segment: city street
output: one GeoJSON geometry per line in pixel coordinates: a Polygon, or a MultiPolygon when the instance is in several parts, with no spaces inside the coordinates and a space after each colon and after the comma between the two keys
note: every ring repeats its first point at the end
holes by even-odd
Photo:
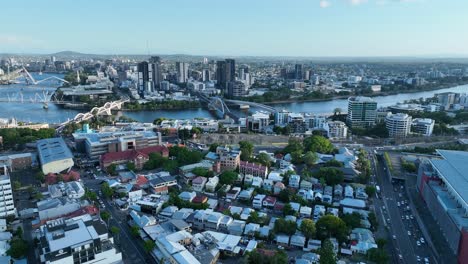
{"type": "Polygon", "coordinates": [[[389,227],[390,233],[389,241],[393,244],[396,254],[402,256],[396,258],[399,263],[424,263],[426,257],[430,263],[437,263],[433,255],[431,250],[425,241],[421,243],[422,234],[418,225],[411,212],[406,209],[409,201],[406,195],[404,184],[394,183],[388,178],[386,170],[383,165],[383,161],[379,157],[376,161],[374,166],[378,182],[381,188],[382,210],[376,210],[377,216],[383,219],[389,227]]]}

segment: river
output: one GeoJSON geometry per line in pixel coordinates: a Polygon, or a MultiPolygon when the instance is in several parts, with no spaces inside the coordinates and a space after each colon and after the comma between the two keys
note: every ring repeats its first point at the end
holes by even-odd
{"type": "MultiPolygon", "coordinates": [[[[37,85],[27,85],[20,79],[21,83],[9,85],[0,86],[0,118],[15,118],[20,121],[31,122],[60,123],[72,118],[80,112],[76,110],[65,109],[53,104],[49,104],[49,109],[43,109],[41,103],[30,103],[31,98],[36,98],[46,92],[53,93],[60,84],[56,81],[47,81],[37,85]],[[10,97],[10,100],[21,100],[22,95],[23,102],[6,102],[10,97]]],[[[188,119],[198,117],[213,118],[212,114],[207,110],[202,107],[197,109],[169,110],[163,110],[132,112],[123,112],[121,114],[142,122],[151,122],[158,117],[162,117],[176,119],[188,119]]],[[[347,108],[347,99],[339,99],[328,101],[272,104],[279,109],[286,109],[293,112],[308,112],[320,114],[328,113],[332,113],[335,108],[340,108],[345,112],[347,108]]],[[[431,91],[374,97],[377,102],[379,107],[389,106],[406,100],[432,97],[434,93],[449,92],[457,92],[468,93],[468,85],[454,87],[431,91]]],[[[37,81],[53,75],[44,73],[43,75],[33,74],[33,76],[37,81]]],[[[53,74],[54,76],[63,77],[63,75],[53,74]]]]}

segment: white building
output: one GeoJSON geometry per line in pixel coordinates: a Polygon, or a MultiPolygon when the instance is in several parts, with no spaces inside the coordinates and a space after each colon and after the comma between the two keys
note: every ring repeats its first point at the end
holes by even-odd
{"type": "Polygon", "coordinates": [[[347,120],[348,124],[352,127],[371,127],[375,124],[377,109],[377,103],[371,97],[365,97],[359,96],[357,97],[350,97],[348,100],[348,109],[347,120]]]}
{"type": "Polygon", "coordinates": [[[16,210],[14,206],[14,202],[13,198],[12,189],[11,183],[7,168],[6,166],[3,166],[3,172],[0,176],[0,193],[3,193],[0,197],[0,218],[2,218],[11,215],[16,215],[16,210]]]}
{"type": "Polygon", "coordinates": [[[406,137],[410,132],[411,127],[411,123],[412,117],[407,114],[402,113],[398,113],[396,114],[392,114],[387,116],[385,119],[386,126],[388,130],[390,138],[391,137],[406,137]]]}
{"type": "Polygon", "coordinates": [[[73,156],[71,152],[66,144],[62,138],[51,138],[49,139],[43,139],[37,141],[37,145],[38,153],[42,171],[45,174],[54,173],[59,173],[66,170],[70,169],[74,164],[73,160],[73,156]]]}
{"type": "Polygon", "coordinates": [[[346,138],[347,136],[348,128],[344,122],[338,121],[328,121],[326,127],[328,128],[327,131],[327,136],[330,138],[338,138],[336,139],[346,138]]]}
{"type": "Polygon", "coordinates": [[[435,122],[433,119],[427,118],[415,118],[412,122],[411,128],[412,132],[426,136],[431,136],[434,128],[435,122]]]}
{"type": "Polygon", "coordinates": [[[46,225],[41,226],[39,236],[40,234],[39,245],[40,259],[41,263],[55,264],[70,264],[79,263],[83,264],[94,263],[102,263],[110,264],[122,262],[122,253],[116,250],[113,239],[109,234],[106,226],[104,222],[97,218],[92,218],[89,214],[65,220],[60,218],[52,221],[48,221],[46,225]]]}

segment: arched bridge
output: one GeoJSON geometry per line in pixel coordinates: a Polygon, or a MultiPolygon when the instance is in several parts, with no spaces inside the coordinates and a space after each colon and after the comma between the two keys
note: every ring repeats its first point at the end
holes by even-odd
{"type": "Polygon", "coordinates": [[[124,103],[129,101],[128,97],[127,99],[123,99],[116,101],[110,102],[106,102],[103,106],[99,107],[95,107],[90,110],[89,112],[85,113],[81,113],[77,114],[74,118],[67,121],[61,124],[60,125],[56,130],[57,132],[61,132],[65,127],[67,125],[71,123],[79,123],[90,119],[94,117],[94,116],[103,115],[101,114],[112,115],[111,110],[117,109],[121,109],[121,108],[124,103]]]}
{"type": "Polygon", "coordinates": [[[252,107],[260,108],[261,109],[269,112],[274,113],[278,111],[277,109],[271,106],[266,105],[258,103],[246,101],[236,100],[225,99],[224,101],[230,103],[241,105],[248,105],[252,107]]]}

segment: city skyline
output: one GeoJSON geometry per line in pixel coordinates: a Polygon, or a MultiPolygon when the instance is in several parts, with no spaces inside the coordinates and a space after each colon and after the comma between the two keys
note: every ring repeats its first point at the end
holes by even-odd
{"type": "Polygon", "coordinates": [[[111,6],[107,3],[84,1],[77,5],[68,1],[48,1],[39,3],[24,0],[21,4],[10,2],[2,5],[4,21],[12,21],[0,34],[0,53],[47,54],[67,50],[95,54],[177,54],[219,56],[276,56],[309,57],[468,57],[468,48],[462,44],[468,43],[468,35],[463,35],[464,11],[468,8],[468,3],[461,0],[447,2],[436,0],[298,0],[293,4],[285,5],[280,1],[258,1],[252,2],[241,0],[234,3],[221,3],[209,0],[200,2],[180,1],[173,3],[158,1],[138,1],[130,6],[124,1],[113,1],[111,6]],[[23,8],[27,1],[28,8],[23,8]]]}

